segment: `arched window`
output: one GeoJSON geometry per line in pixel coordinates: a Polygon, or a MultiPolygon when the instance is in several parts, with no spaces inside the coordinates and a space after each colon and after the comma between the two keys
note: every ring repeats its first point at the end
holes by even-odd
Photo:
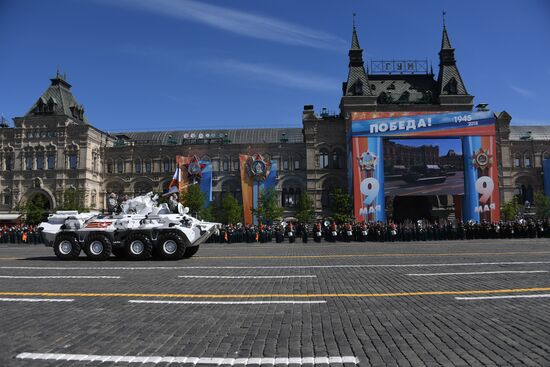
{"type": "Polygon", "coordinates": [[[321,149],[319,155],[319,166],[321,169],[325,169],[329,167],[329,155],[327,150],[323,149],[321,149]]]}
{"type": "Polygon", "coordinates": [[[116,163],[116,167],[117,173],[124,173],[124,161],[122,159],[118,159],[116,163]]]}
{"type": "Polygon", "coordinates": [[[337,149],[332,152],[332,168],[337,169],[343,168],[342,167],[342,154],[340,150],[338,149],[337,149]]]}
{"type": "Polygon", "coordinates": [[[107,194],[114,193],[119,196],[123,195],[124,193],[123,185],[119,182],[115,182],[117,181],[113,182],[107,183],[106,188],[107,194]]]}
{"type": "Polygon", "coordinates": [[[134,163],[134,172],[137,174],[141,174],[142,168],[141,160],[137,159],[136,159],[134,163]]]}
{"type": "Polygon", "coordinates": [[[97,193],[95,189],[93,191],[92,189],[91,196],[90,207],[92,208],[96,208],[97,206],[97,193]]]}
{"type": "Polygon", "coordinates": [[[134,184],[134,196],[138,196],[146,194],[154,190],[151,183],[145,181],[141,181],[134,184]]]}
{"type": "Polygon", "coordinates": [[[224,157],[222,163],[222,170],[226,172],[229,171],[230,161],[229,157],[224,157]]]}
{"type": "Polygon", "coordinates": [[[528,154],[527,153],[524,157],[524,167],[528,168],[532,168],[532,159],[530,155],[528,154]]]}
{"type": "Polygon", "coordinates": [[[163,160],[163,172],[168,173],[166,172],[170,172],[170,160],[166,158],[164,159],[163,160]]]}
{"type": "Polygon", "coordinates": [[[150,174],[152,171],[152,163],[150,159],[147,159],[145,162],[145,173],[150,174]]]}
{"type": "Polygon", "coordinates": [[[449,80],[448,85],[448,89],[447,87],[448,94],[457,94],[458,90],[457,89],[457,82],[455,78],[453,77],[449,80]]]}
{"type": "Polygon", "coordinates": [[[296,184],[287,184],[283,185],[282,191],[281,202],[282,207],[288,208],[292,208],[296,206],[299,200],[301,193],[301,188],[296,184]]]}
{"type": "Polygon", "coordinates": [[[515,154],[513,160],[513,167],[516,168],[517,168],[521,167],[521,155],[519,154],[515,154]]]}
{"type": "Polygon", "coordinates": [[[114,171],[114,167],[112,159],[111,161],[110,159],[107,163],[106,172],[110,174],[112,174],[114,171]]]}

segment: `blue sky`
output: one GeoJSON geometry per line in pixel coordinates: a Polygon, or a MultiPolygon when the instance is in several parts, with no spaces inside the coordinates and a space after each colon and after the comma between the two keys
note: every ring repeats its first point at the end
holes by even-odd
{"type": "Polygon", "coordinates": [[[318,111],[322,106],[337,112],[341,93],[341,84],[346,78],[353,12],[357,13],[357,27],[365,59],[429,59],[436,70],[441,39],[441,10],[447,10],[447,26],[462,76],[470,93],[476,96],[476,102],[487,102],[494,111],[508,110],[516,124],[550,124],[550,47],[550,0],[491,0],[477,1],[425,0],[421,1],[323,0],[45,0],[0,0],[0,112],[8,119],[23,115],[47,87],[58,66],[66,74],[78,101],[84,104],[88,118],[98,128],[109,131],[171,129],[301,126],[301,112],[304,104],[314,104],[318,111]]]}

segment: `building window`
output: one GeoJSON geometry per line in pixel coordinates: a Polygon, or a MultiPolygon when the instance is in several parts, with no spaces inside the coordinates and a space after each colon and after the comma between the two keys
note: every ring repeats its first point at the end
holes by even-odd
{"type": "Polygon", "coordinates": [[[299,199],[300,195],[300,188],[295,188],[291,187],[289,188],[285,187],[282,191],[282,205],[283,207],[290,208],[295,207],[299,199]]]}
{"type": "Polygon", "coordinates": [[[294,170],[299,170],[300,168],[300,161],[301,160],[297,159],[295,160],[294,161],[294,170]]]}
{"type": "Polygon", "coordinates": [[[55,169],[55,155],[51,154],[52,155],[48,155],[47,158],[48,169],[51,170],[55,169]]]}
{"type": "Polygon", "coordinates": [[[37,170],[43,170],[44,168],[44,156],[42,155],[38,155],[36,158],[36,166],[37,170]]]}
{"type": "Polygon", "coordinates": [[[286,158],[283,162],[283,170],[285,170],[285,171],[289,169],[289,163],[287,159],[286,158]]]}
{"type": "Polygon", "coordinates": [[[525,156],[524,163],[526,168],[532,168],[532,161],[530,156],[525,156]]]}
{"type": "Polygon", "coordinates": [[[123,173],[124,171],[124,165],[123,161],[118,161],[117,164],[117,173],[123,173]]]}
{"type": "Polygon", "coordinates": [[[72,153],[68,156],[69,164],[69,169],[73,169],[73,170],[77,169],[77,155],[76,153],[72,153]]]}
{"type": "Polygon", "coordinates": [[[145,162],[145,172],[149,174],[150,173],[152,172],[152,165],[150,161],[146,161],[148,162],[145,162]]]}
{"type": "Polygon", "coordinates": [[[319,165],[321,169],[324,169],[329,167],[329,156],[327,151],[323,150],[321,152],[320,150],[319,161],[319,165]]]}
{"type": "Polygon", "coordinates": [[[228,161],[227,159],[223,161],[222,168],[223,171],[228,171],[229,169],[229,159],[228,161]]]}
{"type": "Polygon", "coordinates": [[[141,161],[137,160],[136,162],[135,160],[134,168],[134,172],[138,174],[142,173],[141,172],[141,161]]]}
{"type": "Polygon", "coordinates": [[[165,172],[169,172],[170,170],[170,161],[168,159],[164,159],[163,162],[163,171],[165,172]]]}
{"type": "Polygon", "coordinates": [[[517,168],[521,167],[521,157],[519,155],[515,155],[513,161],[513,165],[516,169],[517,168]]]}
{"type": "Polygon", "coordinates": [[[233,169],[234,171],[238,171],[239,169],[239,161],[234,161],[233,164],[233,169]]]}
{"type": "Polygon", "coordinates": [[[13,162],[11,156],[7,156],[6,158],[5,156],[5,170],[7,171],[11,171],[13,168],[13,162]]]}
{"type": "Polygon", "coordinates": [[[95,154],[93,157],[92,171],[95,172],[97,172],[98,171],[97,166],[98,158],[95,154]]]}
{"type": "Polygon", "coordinates": [[[107,173],[113,173],[113,165],[112,163],[108,163],[107,166],[107,173]]]}
{"type": "Polygon", "coordinates": [[[342,168],[341,159],[341,155],[340,151],[336,150],[332,152],[332,165],[334,169],[338,169],[342,168]]]}
{"type": "Polygon", "coordinates": [[[9,205],[10,203],[11,195],[9,193],[5,193],[7,194],[4,194],[4,199],[3,201],[4,205],[9,205]]]}
{"type": "Polygon", "coordinates": [[[32,170],[33,168],[33,157],[29,155],[25,157],[25,166],[27,170],[32,170]]]}

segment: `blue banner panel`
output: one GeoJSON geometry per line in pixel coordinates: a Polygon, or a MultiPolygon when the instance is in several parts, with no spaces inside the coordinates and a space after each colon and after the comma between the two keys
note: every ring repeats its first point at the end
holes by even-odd
{"type": "Polygon", "coordinates": [[[450,136],[477,135],[485,135],[485,131],[484,127],[490,127],[494,126],[494,113],[491,111],[476,112],[466,111],[462,112],[417,115],[354,121],[352,125],[352,136],[403,136],[426,135],[441,136],[446,135],[450,136]]]}
{"type": "Polygon", "coordinates": [[[204,167],[201,172],[200,187],[200,191],[206,196],[205,207],[209,206],[212,199],[212,166],[211,162],[207,161],[199,161],[200,164],[204,164],[204,167]]]}
{"type": "Polygon", "coordinates": [[[480,218],[480,212],[475,210],[478,205],[478,194],[476,190],[476,183],[478,179],[478,173],[476,168],[474,167],[473,152],[477,151],[481,146],[481,139],[478,137],[463,137],[463,142],[464,176],[464,191],[463,216],[463,221],[468,223],[469,219],[479,223],[480,218]]]}
{"type": "Polygon", "coordinates": [[[550,197],[550,159],[544,159],[543,164],[544,187],[544,192],[546,196],[550,197]]]}

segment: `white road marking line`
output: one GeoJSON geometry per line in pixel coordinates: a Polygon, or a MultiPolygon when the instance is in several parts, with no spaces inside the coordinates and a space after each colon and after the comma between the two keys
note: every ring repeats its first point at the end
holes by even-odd
{"type": "Polygon", "coordinates": [[[283,301],[186,301],[152,300],[128,300],[129,303],[157,304],[190,304],[213,305],[245,305],[268,304],[323,304],[327,301],[295,301],[291,300],[283,301]]]}
{"type": "Polygon", "coordinates": [[[118,276],[6,276],[0,275],[0,279],[119,279],[122,277],[118,276]]]}
{"type": "Polygon", "coordinates": [[[456,300],[478,300],[499,299],[504,299],[525,298],[550,298],[550,294],[535,294],[533,295],[515,295],[499,296],[495,296],[473,297],[455,297],[456,300]]]}
{"type": "Polygon", "coordinates": [[[184,275],[182,276],[178,276],[178,278],[203,278],[226,279],[272,279],[293,278],[315,278],[318,276],[314,275],[295,275],[273,276],[200,276],[188,275],[184,275]]]}
{"type": "Polygon", "coordinates": [[[198,269],[305,269],[328,268],[374,268],[395,267],[399,268],[404,267],[431,267],[454,266],[474,266],[497,265],[521,265],[544,264],[550,264],[550,261],[535,261],[523,262],[519,261],[517,262],[480,262],[458,263],[435,263],[413,264],[352,264],[330,265],[315,265],[261,266],[177,266],[139,267],[45,267],[23,266],[2,266],[0,269],[18,269],[41,270],[175,270],[198,269]]]}
{"type": "Polygon", "coordinates": [[[55,299],[35,298],[0,298],[0,302],[72,302],[75,300],[73,299],[65,299],[59,298],[55,299]]]}
{"type": "Polygon", "coordinates": [[[426,273],[406,274],[409,276],[435,276],[456,275],[475,275],[498,274],[510,274],[537,273],[546,273],[549,271],[543,270],[536,270],[534,271],[499,271],[477,272],[467,272],[445,273],[426,273]]]}
{"type": "Polygon", "coordinates": [[[48,360],[53,360],[62,361],[75,360],[95,362],[102,362],[107,361],[115,363],[150,363],[154,364],[163,363],[192,364],[229,365],[267,365],[312,364],[316,365],[321,364],[344,363],[359,364],[359,359],[354,356],[305,357],[292,357],[288,358],[274,357],[248,358],[230,358],[210,357],[158,356],[119,356],[97,355],[75,354],[43,353],[21,353],[16,356],[17,359],[48,360]]]}

